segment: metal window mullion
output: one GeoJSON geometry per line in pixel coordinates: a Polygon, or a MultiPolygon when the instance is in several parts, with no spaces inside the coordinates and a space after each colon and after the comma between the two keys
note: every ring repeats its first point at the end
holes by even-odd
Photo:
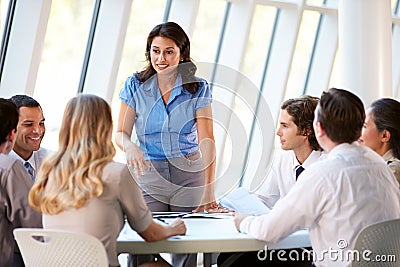
{"type": "MultiPolygon", "coordinates": [[[[273,44],[272,40],[273,40],[276,32],[280,14],[280,9],[277,9],[271,34],[270,42],[266,57],[265,63],[264,65],[260,86],[260,92],[257,99],[254,114],[257,116],[259,108],[261,97],[263,97],[263,91],[266,77],[270,59],[271,51],[272,53],[273,44]]],[[[243,180],[245,176],[245,174],[244,170],[246,167],[246,163],[249,157],[250,148],[253,140],[256,123],[256,117],[254,117],[252,123],[250,132],[248,145],[246,149],[245,157],[242,168],[242,175],[239,182],[239,186],[240,188],[243,184],[243,180]]]]}
{"type": "Polygon", "coordinates": [[[303,95],[306,94],[309,81],[311,75],[311,71],[315,56],[315,53],[317,44],[321,29],[322,21],[324,15],[320,13],[319,18],[319,19],[317,27],[315,34],[315,36],[309,62],[305,79],[302,93],[303,95]]]}
{"type": "Polygon", "coordinates": [[[395,16],[399,15],[399,12],[400,0],[397,0],[396,3],[394,10],[394,15],[397,15],[395,16]]]}
{"type": "Polygon", "coordinates": [[[227,26],[227,22],[228,20],[231,7],[231,2],[228,1],[226,4],[225,9],[224,15],[221,28],[221,34],[220,32],[218,43],[215,57],[214,62],[214,66],[212,70],[210,81],[210,87],[211,93],[213,90],[213,86],[215,79],[216,72],[217,68],[216,67],[218,63],[220,58],[223,41],[225,35],[225,31],[227,26]]]}
{"type": "Polygon", "coordinates": [[[94,35],[95,35],[98,18],[100,12],[101,2],[103,0],[96,0],[94,7],[91,24],[87,43],[82,69],[79,83],[77,93],[82,93],[83,91],[87,73],[90,57],[93,45],[94,35]]]}
{"type": "Polygon", "coordinates": [[[14,16],[15,10],[15,8],[17,0],[10,0],[7,13],[3,32],[1,45],[0,60],[0,85],[3,72],[4,65],[5,63],[5,59],[7,52],[8,44],[14,16]]]}
{"type": "Polygon", "coordinates": [[[167,0],[166,3],[164,11],[163,20],[163,22],[167,22],[169,19],[170,14],[171,10],[172,2],[174,0],[167,0]]]}

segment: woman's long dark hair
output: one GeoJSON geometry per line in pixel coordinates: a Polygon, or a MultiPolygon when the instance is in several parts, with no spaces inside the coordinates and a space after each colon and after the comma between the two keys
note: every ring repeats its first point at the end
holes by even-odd
{"type": "Polygon", "coordinates": [[[153,67],[151,63],[150,54],[151,45],[154,38],[158,36],[168,38],[174,41],[180,50],[181,57],[182,59],[179,63],[178,67],[178,71],[181,75],[182,79],[182,84],[185,89],[192,94],[196,93],[200,83],[196,80],[195,75],[197,68],[193,62],[190,57],[190,41],[188,37],[184,31],[177,23],[171,22],[165,22],[154,27],[149,34],[147,39],[146,50],[146,60],[148,63],[147,67],[142,71],[136,74],[136,76],[140,82],[146,82],[150,78],[157,73],[153,67]]]}

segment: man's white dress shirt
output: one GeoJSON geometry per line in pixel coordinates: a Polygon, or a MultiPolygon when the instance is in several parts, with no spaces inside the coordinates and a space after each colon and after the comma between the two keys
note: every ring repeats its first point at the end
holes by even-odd
{"type": "MultiPolygon", "coordinates": [[[[274,206],[279,199],[287,195],[296,182],[296,167],[300,164],[296,158],[293,150],[284,151],[282,150],[275,154],[272,164],[271,169],[265,181],[255,192],[260,199],[270,208],[274,206]]],[[[313,151],[308,157],[302,164],[303,168],[307,169],[314,163],[318,161],[321,157],[321,155],[326,155],[320,151],[313,151]]]]}
{"type": "Polygon", "coordinates": [[[310,238],[315,255],[314,259],[316,266],[350,266],[351,263],[345,259],[335,259],[335,255],[342,255],[354,247],[356,237],[360,230],[367,226],[381,221],[400,218],[400,193],[398,184],[391,171],[381,156],[366,147],[347,143],[336,146],[324,159],[317,162],[305,170],[288,194],[277,203],[270,213],[259,216],[249,216],[240,223],[240,230],[261,240],[275,242],[299,229],[310,228],[310,238]],[[325,251],[333,251],[333,255],[328,255],[325,251]]]}

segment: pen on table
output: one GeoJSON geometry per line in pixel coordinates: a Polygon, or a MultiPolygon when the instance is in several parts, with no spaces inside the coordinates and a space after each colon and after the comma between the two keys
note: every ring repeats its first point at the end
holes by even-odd
{"type": "Polygon", "coordinates": [[[168,224],[164,219],[157,217],[156,219],[166,224],[168,224]]]}

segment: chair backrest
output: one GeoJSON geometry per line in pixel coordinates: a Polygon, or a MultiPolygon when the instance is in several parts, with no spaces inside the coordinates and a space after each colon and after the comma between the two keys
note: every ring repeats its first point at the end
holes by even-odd
{"type": "Polygon", "coordinates": [[[14,235],[25,263],[26,267],[35,266],[48,267],[52,267],[56,266],[61,267],[88,266],[99,267],[108,266],[108,261],[106,251],[102,243],[95,237],[87,234],[54,230],[30,228],[15,228],[14,235]]]}
{"type": "Polygon", "coordinates": [[[396,267],[400,266],[400,219],[395,219],[374,224],[366,227],[357,235],[354,251],[358,252],[359,258],[353,261],[352,267],[370,267],[374,266],[385,267],[396,267]]]}

